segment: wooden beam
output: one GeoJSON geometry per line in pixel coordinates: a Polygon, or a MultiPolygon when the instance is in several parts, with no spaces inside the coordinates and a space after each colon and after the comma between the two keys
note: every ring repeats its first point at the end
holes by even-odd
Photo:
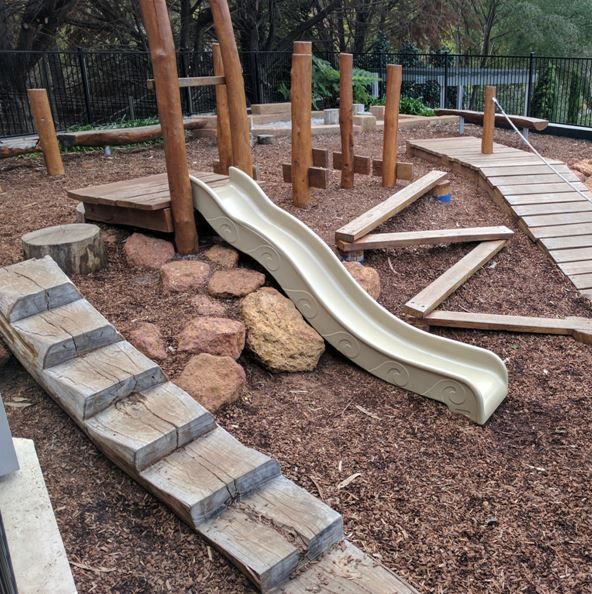
{"type": "Polygon", "coordinates": [[[355,242],[347,242],[340,240],[336,243],[341,252],[351,252],[362,251],[370,249],[395,248],[423,245],[435,245],[457,243],[478,242],[505,239],[509,239],[515,234],[512,230],[504,226],[496,226],[492,227],[480,227],[406,232],[369,234],[355,242]]]}
{"type": "MultiPolygon", "coordinates": [[[[219,158],[219,166],[215,173],[227,174],[230,166],[232,165],[232,139],[229,110],[228,101],[227,88],[225,84],[223,85],[217,85],[215,89],[216,105],[216,111],[217,139],[219,158]]],[[[224,68],[220,46],[217,42],[212,45],[213,57],[213,64],[214,72],[218,77],[223,77],[224,73],[224,68]]]]}
{"type": "MultiPolygon", "coordinates": [[[[396,180],[412,181],[414,172],[413,163],[405,162],[401,162],[397,161],[396,166],[396,180]]],[[[372,162],[372,175],[382,177],[382,173],[383,169],[382,166],[383,162],[382,160],[374,159],[372,162]]]]}
{"type": "Polygon", "coordinates": [[[85,220],[90,221],[101,222],[116,225],[130,226],[159,232],[170,233],[174,231],[172,215],[170,207],[156,210],[147,210],[128,208],[123,208],[113,205],[109,205],[89,203],[84,203],[84,212],[85,220]]]}
{"type": "Polygon", "coordinates": [[[294,205],[303,208],[307,207],[310,201],[309,180],[309,171],[312,165],[312,140],[311,119],[312,89],[312,42],[296,42],[294,46],[295,52],[292,56],[291,83],[291,115],[292,127],[291,134],[292,154],[291,158],[292,182],[292,196],[294,205]],[[295,53],[299,51],[304,53],[295,53]]]}
{"type": "Polygon", "coordinates": [[[341,188],[346,189],[353,188],[354,184],[353,113],[353,55],[348,53],[341,53],[339,56],[339,67],[340,77],[339,96],[340,100],[339,107],[339,120],[341,140],[341,153],[342,157],[341,162],[341,188]]]}
{"type": "Polygon", "coordinates": [[[187,160],[181,103],[177,80],[176,53],[167,9],[166,0],[140,0],[140,6],[148,40],[155,81],[157,105],[163,133],[165,158],[170,192],[171,207],[175,226],[175,241],[178,252],[182,254],[194,253],[197,249],[197,234],[187,160]]]}
{"type": "MultiPolygon", "coordinates": [[[[368,175],[372,174],[371,173],[372,162],[370,157],[368,157],[357,155],[353,155],[353,172],[359,174],[368,175]]],[[[342,170],[343,163],[342,152],[333,152],[333,169],[342,170]]]]}
{"type": "Polygon", "coordinates": [[[490,241],[481,243],[423,290],[405,304],[404,308],[407,313],[418,317],[422,317],[431,312],[487,262],[497,254],[505,246],[506,240],[490,241]]]}
{"type": "Polygon", "coordinates": [[[495,123],[495,104],[493,100],[495,96],[496,92],[495,86],[485,86],[484,93],[484,104],[483,127],[481,149],[482,154],[493,154],[493,142],[495,123]]]}
{"type": "Polygon", "coordinates": [[[352,242],[360,238],[408,206],[431,190],[436,184],[446,178],[448,173],[440,171],[432,171],[404,188],[376,206],[367,211],[340,229],[336,233],[336,239],[352,242]]]}
{"type": "Polygon", "coordinates": [[[246,99],[242,69],[237,48],[228,4],[226,0],[211,0],[210,4],[214,25],[222,56],[228,97],[229,113],[232,137],[233,164],[249,175],[253,175],[253,167],[250,140],[250,128],[246,108],[246,99]]]}
{"type": "Polygon", "coordinates": [[[48,98],[46,89],[28,89],[27,93],[36,131],[39,136],[39,143],[43,152],[48,175],[53,176],[64,175],[64,169],[54,123],[48,98]]]}
{"type": "Polygon", "coordinates": [[[329,168],[329,150],[325,149],[313,148],[312,151],[312,162],[313,166],[318,167],[329,168]]]}
{"type": "MultiPolygon", "coordinates": [[[[211,86],[225,85],[226,83],[225,79],[223,75],[218,75],[214,76],[188,77],[182,77],[178,79],[178,87],[181,88],[211,86]]],[[[154,79],[147,79],[147,88],[151,90],[154,88],[154,79]]]]}
{"type": "Polygon", "coordinates": [[[386,100],[384,122],[382,185],[385,187],[394,187],[396,182],[397,148],[397,143],[398,123],[400,104],[400,97],[402,78],[402,66],[389,64],[387,67],[386,100]]]}
{"type": "MultiPolygon", "coordinates": [[[[483,124],[484,112],[469,110],[462,110],[437,108],[434,111],[436,115],[454,115],[462,117],[468,122],[478,124],[483,124]]],[[[509,115],[509,117],[516,126],[522,128],[526,128],[531,130],[542,131],[548,127],[549,121],[544,119],[515,115],[509,115]]],[[[507,120],[503,114],[495,114],[495,124],[500,125],[507,124],[507,120]]]]}
{"type": "MultiPolygon", "coordinates": [[[[329,170],[321,167],[310,167],[308,171],[308,185],[315,188],[326,189],[329,184],[329,170]]],[[[289,164],[282,164],[282,173],[284,182],[288,183],[292,183],[292,166],[289,164]]]]}

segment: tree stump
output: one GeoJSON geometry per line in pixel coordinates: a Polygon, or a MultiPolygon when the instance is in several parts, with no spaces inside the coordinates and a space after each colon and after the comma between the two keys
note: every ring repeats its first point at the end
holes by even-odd
{"type": "Polygon", "coordinates": [[[100,229],[96,225],[76,223],[72,224],[60,225],[41,229],[25,234],[22,238],[23,251],[25,258],[41,258],[47,255],[51,256],[66,274],[88,274],[102,269],[106,264],[106,257],[104,245],[100,235],[100,229]]]}

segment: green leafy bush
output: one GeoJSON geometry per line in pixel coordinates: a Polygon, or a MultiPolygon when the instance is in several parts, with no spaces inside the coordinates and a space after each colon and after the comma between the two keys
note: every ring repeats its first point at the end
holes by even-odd
{"type": "Polygon", "coordinates": [[[420,98],[414,98],[406,96],[402,96],[400,102],[400,113],[405,114],[423,116],[435,116],[433,109],[425,105],[420,98]]]}
{"type": "Polygon", "coordinates": [[[555,64],[549,63],[538,80],[534,91],[531,106],[532,116],[544,119],[552,120],[555,113],[558,93],[558,79],[555,64]]]}

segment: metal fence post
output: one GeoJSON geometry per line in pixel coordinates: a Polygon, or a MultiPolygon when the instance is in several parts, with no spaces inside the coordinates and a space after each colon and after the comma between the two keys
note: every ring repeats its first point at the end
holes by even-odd
{"type": "Polygon", "coordinates": [[[536,70],[536,59],[535,52],[531,52],[529,60],[529,69],[526,92],[525,113],[526,116],[530,116],[531,112],[531,105],[533,93],[533,86],[534,78],[536,70]]]}
{"type": "Polygon", "coordinates": [[[78,58],[81,75],[81,79],[84,96],[87,124],[91,124],[93,119],[91,105],[91,93],[89,81],[85,53],[85,49],[78,47],[78,58]]]}
{"type": "Polygon", "coordinates": [[[443,101],[443,105],[440,106],[443,108],[447,108],[448,84],[449,74],[448,51],[444,51],[444,80],[443,101]]]}
{"type": "Polygon", "coordinates": [[[261,81],[259,67],[258,51],[256,51],[251,53],[251,71],[253,74],[253,95],[254,103],[258,104],[262,103],[262,94],[261,81]]]}
{"type": "MultiPolygon", "coordinates": [[[[193,99],[192,95],[192,91],[191,87],[185,87],[185,93],[186,115],[193,115],[194,111],[193,99]]],[[[183,77],[190,77],[187,61],[187,50],[182,49],[180,53],[181,61],[181,68],[183,77]]]]}

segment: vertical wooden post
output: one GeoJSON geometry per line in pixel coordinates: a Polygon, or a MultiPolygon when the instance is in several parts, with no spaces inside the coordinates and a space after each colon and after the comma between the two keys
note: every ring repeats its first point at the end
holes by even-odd
{"type": "Polygon", "coordinates": [[[27,92],[30,106],[33,117],[36,130],[39,136],[39,142],[43,153],[48,175],[53,176],[64,175],[64,169],[51,110],[46,89],[41,88],[39,89],[28,89],[27,92]]]}
{"type": "Polygon", "coordinates": [[[382,182],[384,187],[394,187],[396,183],[397,143],[398,126],[402,77],[402,69],[401,65],[395,65],[387,64],[386,99],[384,122],[383,149],[382,182]]]}
{"type": "Polygon", "coordinates": [[[308,176],[309,170],[312,165],[312,135],[311,124],[312,110],[312,42],[294,42],[294,52],[292,56],[291,83],[291,118],[292,124],[291,139],[292,189],[293,203],[298,207],[307,207],[310,201],[309,180],[308,176]]]}
{"type": "Polygon", "coordinates": [[[496,86],[485,86],[484,93],[484,108],[483,125],[481,151],[484,154],[493,154],[493,142],[495,123],[495,105],[493,99],[496,94],[496,86]]]}
{"type": "Polygon", "coordinates": [[[352,78],[353,64],[353,54],[341,53],[339,57],[340,87],[340,92],[339,119],[341,139],[342,164],[341,177],[341,187],[346,189],[353,188],[354,184],[353,117],[353,82],[352,78]]]}
{"type": "Polygon", "coordinates": [[[182,254],[194,253],[197,248],[197,234],[187,160],[184,129],[174,42],[167,10],[166,0],[140,0],[140,5],[149,45],[154,75],[154,80],[159,117],[161,125],[175,234],[175,241],[178,252],[182,254]]]}
{"type": "MultiPolygon", "coordinates": [[[[226,85],[215,85],[216,106],[217,136],[219,159],[219,173],[227,175],[229,167],[232,165],[232,136],[229,115],[227,89],[226,85]]],[[[213,62],[214,74],[217,76],[224,76],[224,69],[220,47],[217,42],[212,45],[213,51],[213,62]]]]}
{"type": "Polygon", "coordinates": [[[227,91],[230,123],[232,135],[233,164],[249,175],[253,175],[253,170],[251,150],[249,121],[246,109],[246,99],[243,76],[227,0],[211,0],[210,5],[216,33],[220,47],[223,62],[227,91]]]}

